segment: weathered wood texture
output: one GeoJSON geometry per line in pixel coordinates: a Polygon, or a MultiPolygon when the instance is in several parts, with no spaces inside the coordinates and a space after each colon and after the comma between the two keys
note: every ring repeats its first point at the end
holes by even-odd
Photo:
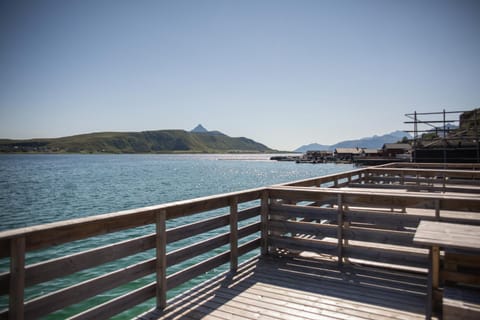
{"type": "Polygon", "coordinates": [[[33,227],[29,227],[0,232],[0,257],[8,257],[10,249],[9,243],[10,239],[21,236],[24,236],[26,240],[26,251],[35,250],[91,237],[155,223],[155,215],[162,210],[166,210],[167,220],[222,208],[229,207],[232,198],[237,197],[239,203],[258,200],[262,189],[254,189],[245,191],[181,201],[149,207],[124,211],[65,221],[46,224],[33,227]]]}
{"type": "Polygon", "coordinates": [[[417,229],[414,240],[416,243],[428,246],[436,246],[480,252],[480,226],[476,226],[432,221],[421,221],[417,229]]]}
{"type": "Polygon", "coordinates": [[[227,262],[235,269],[239,256],[260,247],[260,239],[256,237],[239,245],[239,241],[260,231],[260,206],[239,210],[237,205],[252,201],[260,202],[260,189],[215,196],[202,198],[142,209],[33,227],[1,232],[0,239],[2,246],[9,244],[8,250],[2,250],[1,256],[11,255],[11,271],[0,275],[0,294],[9,294],[10,305],[9,310],[0,312],[0,318],[37,318],[153,273],[157,274],[156,283],[138,289],[81,313],[76,316],[80,319],[95,317],[96,319],[107,318],[155,296],[159,307],[166,307],[166,291],[227,262]],[[156,233],[115,243],[62,257],[25,266],[25,252],[37,249],[148,224],[156,224],[156,233]],[[148,250],[156,247],[156,256],[129,266],[122,265],[120,269],[26,301],[24,297],[24,288],[91,268],[148,250]],[[215,249],[228,243],[232,245],[225,252],[171,275],[166,274],[167,268],[215,249]],[[226,213],[166,230],[166,221],[177,217],[195,214],[223,207],[226,213]],[[216,232],[216,235],[201,241],[191,241],[192,244],[167,253],[166,244],[193,237],[230,225],[230,231],[223,233],[216,232]],[[258,221],[239,227],[238,223],[258,216],[258,221]]]}
{"type": "MultiPolygon", "coordinates": [[[[311,251],[317,253],[327,253],[336,257],[338,261],[355,259],[363,262],[388,264],[394,267],[410,267],[427,269],[428,265],[428,252],[424,247],[413,242],[415,230],[421,220],[442,220],[444,211],[455,209],[477,216],[470,218],[477,223],[480,217],[480,197],[456,194],[451,195],[424,193],[410,193],[386,190],[326,189],[295,187],[274,187],[269,190],[270,197],[275,200],[270,206],[270,224],[273,235],[269,239],[272,253],[289,255],[294,251],[311,251]],[[290,202],[305,203],[323,203],[322,207],[306,205],[281,204],[290,202]],[[332,248],[336,245],[336,255],[332,248]]],[[[458,219],[449,216],[448,221],[458,219]]]]}
{"type": "Polygon", "coordinates": [[[452,318],[455,314],[459,317],[464,318],[478,318],[480,315],[479,303],[480,299],[480,291],[474,291],[464,288],[449,287],[452,285],[459,286],[478,286],[480,283],[480,226],[476,226],[461,224],[456,224],[434,221],[421,221],[415,234],[414,242],[426,246],[430,246],[431,254],[431,266],[430,270],[431,278],[431,285],[429,285],[429,294],[433,301],[433,309],[443,303],[444,318],[452,318]],[[445,250],[443,267],[440,263],[440,249],[445,250]],[[446,298],[445,293],[447,292],[446,288],[455,293],[446,298]],[[473,300],[468,300],[476,295],[477,306],[473,306],[473,300]],[[444,285],[445,289],[442,291],[440,285],[444,285]]]}
{"type": "Polygon", "coordinates": [[[170,301],[165,310],[155,309],[140,316],[140,320],[169,319],[265,319],[271,320],[284,319],[302,320],[331,319],[425,319],[424,306],[427,278],[423,275],[347,265],[340,268],[335,264],[305,260],[275,259],[266,257],[240,267],[235,275],[225,274],[205,283],[170,301]]]}
{"type": "Polygon", "coordinates": [[[467,320],[475,320],[480,318],[480,291],[473,289],[469,288],[449,287],[447,286],[444,291],[443,304],[443,319],[446,320],[458,319],[467,320]]]}
{"type": "MultiPolygon", "coordinates": [[[[471,188],[475,188],[479,180],[479,172],[475,166],[471,168],[453,167],[447,170],[419,168],[407,169],[383,167],[362,169],[275,186],[206,197],[132,210],[0,232],[0,257],[10,257],[11,271],[0,275],[0,294],[10,296],[9,311],[0,312],[0,318],[35,318],[88,298],[144,276],[156,273],[156,281],[80,313],[73,318],[81,319],[109,317],[155,296],[160,309],[166,306],[166,291],[223,264],[229,263],[233,272],[238,266],[238,257],[260,247],[262,254],[298,255],[306,251],[337,257],[337,262],[350,261],[386,263],[396,266],[422,267],[427,255],[425,250],[412,245],[412,237],[420,219],[454,221],[460,217],[465,221],[479,221],[480,201],[477,195],[464,194],[471,188]],[[115,243],[66,256],[30,264],[25,263],[25,253],[78,240],[147,225],[156,226],[155,233],[132,239],[122,240],[115,243]],[[26,301],[24,297],[25,288],[146,251],[156,249],[150,258],[57,291],[26,301]],[[166,274],[165,269],[228,244],[229,249],[173,274],[166,274]],[[190,216],[221,208],[225,213],[166,230],[166,221],[176,218],[190,216]],[[191,238],[190,245],[168,252],[165,245],[191,238]],[[398,184],[414,186],[418,192],[412,193],[389,188],[398,184]],[[198,241],[196,237],[216,229],[215,235],[198,241]],[[245,209],[245,203],[253,202],[255,206],[245,209]],[[240,224],[244,221],[256,217],[257,221],[240,224]],[[440,189],[453,193],[434,193],[440,189]]],[[[260,305],[244,314],[254,316],[263,307],[268,312],[261,317],[276,319],[284,310],[289,317],[318,316],[316,312],[298,311],[298,300],[292,298],[288,307],[260,305]]],[[[219,317],[244,318],[243,314],[221,310],[219,317]]],[[[288,280],[294,274],[285,274],[286,270],[276,270],[288,280]]],[[[303,280],[317,277],[310,274],[303,280]]],[[[292,282],[286,280],[285,284],[288,288],[292,282]]]]}

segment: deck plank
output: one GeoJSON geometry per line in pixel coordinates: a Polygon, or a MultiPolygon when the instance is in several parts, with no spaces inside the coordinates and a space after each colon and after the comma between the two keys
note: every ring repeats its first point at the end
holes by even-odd
{"type": "Polygon", "coordinates": [[[361,266],[347,265],[340,267],[332,263],[307,259],[297,259],[265,257],[241,267],[234,275],[226,274],[211,280],[169,301],[167,308],[163,310],[154,309],[137,318],[142,320],[173,319],[264,319],[268,320],[291,319],[299,320],[334,319],[344,320],[353,319],[425,319],[426,290],[427,282],[426,275],[361,266]]]}

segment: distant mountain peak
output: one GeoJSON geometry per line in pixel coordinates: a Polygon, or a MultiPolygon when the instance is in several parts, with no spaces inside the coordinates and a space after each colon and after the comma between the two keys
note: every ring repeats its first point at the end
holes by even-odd
{"type": "Polygon", "coordinates": [[[191,132],[196,133],[205,133],[210,132],[200,124],[198,124],[195,128],[191,130],[191,132]]]}
{"type": "Polygon", "coordinates": [[[378,149],[382,147],[386,143],[394,143],[401,140],[404,136],[410,139],[413,137],[409,133],[402,131],[398,130],[393,132],[382,135],[375,135],[371,137],[367,137],[359,139],[353,140],[348,140],[339,142],[333,145],[325,145],[314,143],[297,148],[294,152],[304,152],[312,150],[333,150],[336,148],[353,148],[358,147],[365,148],[378,149]]]}

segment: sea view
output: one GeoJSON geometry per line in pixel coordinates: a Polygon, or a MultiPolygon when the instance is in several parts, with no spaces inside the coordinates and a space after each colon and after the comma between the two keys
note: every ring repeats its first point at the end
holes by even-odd
{"type": "MultiPolygon", "coordinates": [[[[190,155],[58,155],[38,154],[34,155],[0,155],[0,231],[136,208],[216,194],[253,188],[351,170],[352,164],[319,164],[315,165],[270,161],[268,154],[212,154],[190,155]]],[[[53,258],[66,255],[110,242],[114,240],[131,238],[150,233],[154,229],[144,227],[81,241],[27,254],[27,265],[47,256],[53,258]]],[[[109,272],[115,266],[107,263],[101,267],[86,270],[64,278],[28,288],[26,292],[26,300],[48,293],[76,282],[109,272]]],[[[152,281],[153,277],[146,277],[127,285],[50,315],[47,319],[63,319],[75,312],[100,303],[152,281]]],[[[119,315],[114,319],[128,319],[152,307],[155,302],[150,301],[119,315]]],[[[136,259],[144,259],[155,254],[150,251],[114,262],[117,269],[119,263],[131,264],[136,259]]],[[[209,274],[169,292],[169,298],[214,274],[209,274]]],[[[3,259],[0,263],[0,273],[8,270],[9,260],[3,259]]],[[[3,295],[0,300],[0,310],[8,307],[8,299],[3,295]]],[[[167,227],[175,227],[175,221],[171,221],[167,227]]],[[[190,265],[196,261],[187,261],[190,265]]],[[[216,273],[225,270],[220,268],[216,273]]],[[[173,244],[168,250],[174,249],[173,244]]]]}

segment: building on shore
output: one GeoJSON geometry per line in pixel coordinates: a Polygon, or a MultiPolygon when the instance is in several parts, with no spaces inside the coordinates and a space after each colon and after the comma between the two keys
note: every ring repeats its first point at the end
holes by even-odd
{"type": "Polygon", "coordinates": [[[353,161],[354,157],[360,156],[362,153],[362,149],[357,147],[355,148],[336,148],[334,152],[334,154],[335,158],[341,161],[353,161]]]}

